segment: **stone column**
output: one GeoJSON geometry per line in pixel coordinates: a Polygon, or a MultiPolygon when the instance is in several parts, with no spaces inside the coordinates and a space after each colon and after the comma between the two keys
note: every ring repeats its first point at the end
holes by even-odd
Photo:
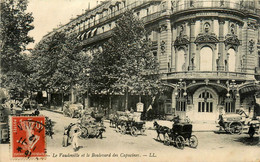
{"type": "Polygon", "coordinates": [[[190,44],[189,49],[190,47],[189,54],[190,58],[189,63],[189,70],[195,70],[195,42],[194,44],[195,38],[195,20],[191,20],[190,23],[190,44]]]}
{"type": "Polygon", "coordinates": [[[219,71],[223,71],[224,69],[224,64],[223,66],[224,60],[224,41],[223,43],[224,39],[224,25],[225,21],[223,19],[219,19],[219,42],[220,40],[219,47],[219,55],[218,53],[219,59],[217,69],[219,71]]]}

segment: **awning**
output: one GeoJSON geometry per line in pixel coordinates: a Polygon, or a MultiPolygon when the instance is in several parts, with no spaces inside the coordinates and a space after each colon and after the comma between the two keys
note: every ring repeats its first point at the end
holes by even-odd
{"type": "Polygon", "coordinates": [[[241,89],[240,90],[241,93],[245,93],[254,92],[259,92],[260,90],[260,86],[258,85],[252,85],[250,86],[244,87],[241,89]]]}
{"type": "Polygon", "coordinates": [[[84,40],[86,35],[86,32],[84,32],[81,36],[81,40],[84,40]]]}
{"type": "Polygon", "coordinates": [[[89,30],[86,35],[88,39],[89,38],[91,37],[91,30],[89,30]]]}
{"type": "Polygon", "coordinates": [[[77,37],[77,39],[80,39],[81,35],[80,33],[77,37]]]}
{"type": "Polygon", "coordinates": [[[92,36],[94,36],[97,30],[97,28],[95,28],[92,32],[92,36]]]}

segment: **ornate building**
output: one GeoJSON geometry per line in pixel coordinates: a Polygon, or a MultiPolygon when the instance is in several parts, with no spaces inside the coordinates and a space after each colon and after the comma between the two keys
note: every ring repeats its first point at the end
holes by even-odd
{"type": "MultiPolygon", "coordinates": [[[[260,79],[260,1],[254,0],[196,0],[154,1],[144,0],[140,1],[126,0],[124,1],[107,1],[79,16],[56,30],[64,30],[69,34],[74,33],[78,33],[78,39],[81,39],[85,51],[89,54],[99,48],[100,43],[106,40],[111,36],[112,30],[115,26],[115,21],[127,9],[133,10],[136,15],[144,21],[146,29],[150,32],[150,38],[153,43],[153,54],[158,57],[160,68],[160,72],[165,85],[171,87],[172,91],[166,95],[164,109],[166,115],[178,114],[183,118],[187,116],[194,121],[198,120],[203,121],[216,120],[222,108],[227,113],[235,113],[237,109],[243,107],[249,114],[253,115],[256,99],[256,93],[259,93],[260,87],[258,80],[260,79]]],[[[44,37],[47,37],[54,32],[52,32],[44,37]]]]}

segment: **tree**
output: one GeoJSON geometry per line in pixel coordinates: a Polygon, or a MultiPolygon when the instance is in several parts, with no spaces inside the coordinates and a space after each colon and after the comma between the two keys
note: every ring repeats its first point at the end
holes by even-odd
{"type": "Polygon", "coordinates": [[[1,66],[1,86],[6,88],[13,89],[17,91],[21,91],[25,89],[26,85],[26,81],[29,71],[27,65],[29,58],[22,53],[26,50],[26,46],[31,42],[33,42],[33,38],[27,35],[34,27],[31,24],[33,21],[32,13],[26,13],[28,1],[24,0],[6,0],[1,2],[1,9],[0,34],[1,38],[0,43],[1,47],[0,50],[1,56],[0,54],[1,66]]]}
{"type": "Polygon", "coordinates": [[[33,67],[34,71],[31,75],[31,78],[34,78],[32,86],[33,86],[39,90],[44,90],[54,92],[59,92],[63,94],[71,93],[70,92],[71,89],[77,87],[79,92],[84,93],[87,88],[88,84],[87,74],[85,70],[88,66],[88,56],[84,52],[80,52],[80,42],[72,35],[67,35],[63,32],[57,32],[38,43],[36,47],[33,51],[33,67]]]}
{"type": "Polygon", "coordinates": [[[28,1],[24,0],[6,0],[1,2],[1,57],[1,68],[2,72],[6,72],[20,69],[19,65],[20,66],[23,66],[22,62],[20,65],[21,56],[21,52],[26,50],[26,46],[31,42],[33,42],[33,38],[29,36],[28,37],[28,32],[35,28],[31,25],[30,25],[33,21],[32,13],[26,13],[27,5],[28,1]]]}
{"type": "Polygon", "coordinates": [[[123,15],[116,23],[116,27],[114,29],[113,35],[109,41],[105,42],[103,46],[101,51],[93,55],[93,59],[91,64],[90,81],[91,86],[93,91],[99,93],[103,92],[114,93],[125,93],[126,97],[126,105],[125,109],[127,109],[128,101],[128,93],[136,94],[140,95],[145,94],[156,95],[160,90],[162,86],[159,75],[158,69],[159,65],[156,57],[152,54],[151,47],[151,42],[148,40],[146,31],[144,27],[144,23],[136,17],[135,17],[131,11],[126,11],[123,15]]]}

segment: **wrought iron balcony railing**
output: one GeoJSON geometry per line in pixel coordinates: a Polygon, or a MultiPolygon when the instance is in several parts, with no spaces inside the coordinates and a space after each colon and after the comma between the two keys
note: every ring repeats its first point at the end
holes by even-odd
{"type": "Polygon", "coordinates": [[[180,11],[192,9],[206,8],[219,9],[233,9],[251,13],[260,14],[260,9],[258,8],[256,8],[256,4],[254,4],[258,2],[247,0],[249,1],[240,0],[240,1],[218,0],[192,0],[188,2],[180,1],[175,2],[177,3],[172,3],[171,12],[172,14],[180,11]]]}
{"type": "Polygon", "coordinates": [[[163,79],[183,79],[181,78],[192,79],[207,78],[210,79],[227,79],[244,80],[254,80],[254,78],[255,74],[253,73],[235,72],[219,71],[184,71],[180,72],[172,72],[164,73],[163,75],[163,79]]]}

